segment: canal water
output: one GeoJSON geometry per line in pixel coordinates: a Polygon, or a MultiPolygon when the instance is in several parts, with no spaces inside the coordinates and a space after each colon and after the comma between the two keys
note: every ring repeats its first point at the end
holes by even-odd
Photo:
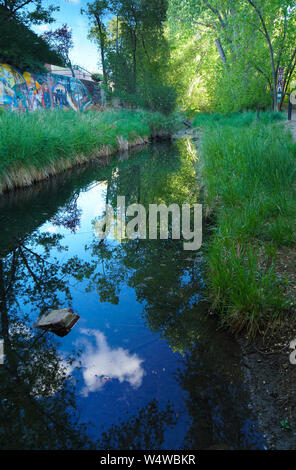
{"type": "Polygon", "coordinates": [[[4,340],[5,362],[0,367],[0,449],[7,449],[196,449],[262,449],[263,443],[250,410],[249,398],[240,366],[240,351],[235,341],[217,326],[216,321],[208,313],[203,276],[205,266],[202,251],[184,251],[182,240],[118,240],[109,238],[102,241],[95,236],[94,224],[103,216],[107,202],[116,208],[117,196],[126,196],[126,205],[139,202],[146,207],[150,204],[195,204],[200,200],[195,168],[198,156],[193,143],[188,140],[181,140],[172,145],[163,144],[151,145],[113,159],[70,170],[49,181],[2,196],[0,202],[0,290],[1,336],[4,340]],[[40,316],[50,310],[71,307],[81,317],[68,335],[60,338],[50,332],[43,333],[32,326],[40,316]]]}

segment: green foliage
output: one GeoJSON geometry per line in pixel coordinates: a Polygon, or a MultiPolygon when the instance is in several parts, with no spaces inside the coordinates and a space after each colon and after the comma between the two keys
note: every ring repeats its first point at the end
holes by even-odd
{"type": "Polygon", "coordinates": [[[223,113],[235,112],[248,109],[256,109],[258,102],[263,110],[270,107],[270,98],[264,81],[258,72],[250,72],[242,74],[242,69],[246,68],[243,63],[236,63],[231,66],[231,73],[226,73],[220,65],[217,75],[216,86],[214,93],[212,105],[214,110],[223,113]]]}
{"type": "Polygon", "coordinates": [[[101,60],[105,84],[114,91],[107,94],[109,98],[118,97],[126,106],[141,107],[152,110],[156,110],[167,114],[175,109],[176,95],[174,85],[170,86],[168,77],[169,73],[168,61],[169,55],[169,47],[164,32],[164,23],[166,18],[167,0],[115,0],[108,4],[105,0],[90,2],[87,12],[93,23],[89,36],[99,43],[101,54],[101,60]],[[107,23],[103,20],[107,12],[112,15],[112,19],[107,23]]]}
{"type": "Polygon", "coordinates": [[[0,62],[9,64],[22,70],[27,69],[34,71],[45,71],[44,63],[50,63],[58,65],[65,65],[61,57],[49,47],[45,41],[17,19],[11,18],[7,20],[4,16],[3,12],[0,8],[0,62]]]}
{"type": "Polygon", "coordinates": [[[195,114],[202,111],[208,111],[212,109],[213,91],[216,82],[217,68],[217,56],[215,48],[210,38],[199,29],[195,28],[193,24],[187,24],[183,21],[179,20],[179,13],[172,11],[172,1],[168,11],[168,38],[170,50],[168,82],[175,87],[178,97],[177,103],[188,115],[195,114]]]}
{"type": "Polygon", "coordinates": [[[285,419],[280,421],[280,424],[283,429],[287,431],[293,431],[295,434],[295,429],[293,427],[290,423],[289,419],[287,418],[285,419]]]}
{"type": "Polygon", "coordinates": [[[247,328],[251,335],[263,330],[266,326],[283,314],[287,305],[283,292],[283,284],[275,272],[274,261],[270,252],[284,245],[292,245],[295,241],[296,224],[295,189],[296,172],[295,167],[295,152],[289,136],[279,124],[271,125],[267,123],[275,119],[275,114],[262,115],[262,122],[258,124],[250,112],[223,120],[218,115],[207,118],[211,125],[207,124],[206,117],[199,124],[203,126],[202,147],[202,156],[200,170],[206,186],[206,202],[210,211],[214,211],[216,218],[216,225],[208,249],[208,267],[209,291],[214,304],[220,313],[224,322],[236,330],[247,328]]]}
{"type": "Polygon", "coordinates": [[[102,74],[98,73],[96,73],[92,74],[92,80],[93,80],[100,83],[101,82],[103,81],[103,77],[102,74]]]}
{"type": "Polygon", "coordinates": [[[156,85],[145,88],[142,93],[133,94],[122,91],[119,90],[109,94],[109,99],[112,101],[113,98],[118,98],[123,106],[135,108],[141,108],[148,109],[152,111],[158,111],[167,115],[168,115],[174,111],[176,106],[176,100],[177,98],[175,89],[169,85],[156,85]]]}
{"type": "MultiPolygon", "coordinates": [[[[249,126],[257,121],[257,114],[253,112],[249,111],[250,112],[236,113],[226,113],[228,114],[216,113],[208,114],[204,113],[200,113],[195,116],[192,121],[192,125],[196,127],[223,126],[231,126],[236,128],[239,127],[249,126]]],[[[265,113],[260,113],[258,122],[265,124],[269,124],[275,121],[282,121],[286,118],[283,114],[276,112],[263,112],[265,113]]]]}
{"type": "Polygon", "coordinates": [[[44,6],[44,0],[4,0],[0,0],[0,8],[3,12],[5,18],[18,20],[22,23],[27,25],[31,24],[52,23],[54,20],[52,13],[59,10],[59,6],[51,5],[44,6]]]}
{"type": "Polygon", "coordinates": [[[171,114],[174,110],[176,105],[176,101],[177,97],[176,92],[172,86],[168,85],[163,85],[154,85],[145,89],[144,92],[146,91],[145,95],[146,101],[146,107],[151,109],[155,111],[157,110],[166,114],[171,114]]]}
{"type": "Polygon", "coordinates": [[[183,109],[190,113],[195,111],[212,111],[229,112],[255,108],[259,102],[262,107],[276,109],[276,89],[279,72],[279,67],[284,67],[284,91],[288,91],[290,82],[295,74],[296,61],[295,48],[295,32],[296,12],[293,0],[245,0],[241,2],[218,0],[170,0],[168,12],[168,28],[171,51],[171,80],[176,84],[180,103],[183,109]]]}

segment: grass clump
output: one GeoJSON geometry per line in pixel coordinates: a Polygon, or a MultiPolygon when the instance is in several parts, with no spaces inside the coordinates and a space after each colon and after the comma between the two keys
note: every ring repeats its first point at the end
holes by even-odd
{"type": "Polygon", "coordinates": [[[205,200],[207,207],[207,212],[215,214],[216,224],[207,248],[208,266],[208,281],[210,296],[224,323],[239,331],[246,328],[251,336],[263,331],[281,317],[286,310],[288,303],[285,294],[284,272],[282,276],[276,270],[277,251],[284,246],[292,248],[295,244],[296,222],[296,208],[295,191],[296,183],[295,146],[292,142],[291,137],[281,125],[270,125],[275,119],[271,113],[263,118],[262,122],[249,121],[251,112],[245,115],[230,117],[228,121],[204,126],[202,137],[200,171],[205,187],[205,200]]]}
{"type": "Polygon", "coordinates": [[[43,111],[25,114],[7,113],[0,114],[0,175],[1,191],[18,186],[26,186],[39,179],[45,178],[79,163],[83,163],[92,158],[111,154],[123,147],[125,149],[134,144],[147,142],[150,136],[159,133],[168,133],[173,132],[180,119],[174,116],[165,116],[160,113],[137,110],[124,110],[116,111],[112,110],[101,112],[90,111],[83,113],[58,110],[54,111],[43,111]]]}
{"type": "MultiPolygon", "coordinates": [[[[208,114],[202,113],[195,116],[192,121],[192,125],[195,127],[214,127],[218,125],[224,127],[231,126],[237,128],[248,126],[257,122],[257,113],[251,111],[247,111],[239,114],[239,112],[235,113],[224,114],[218,113],[208,114]]],[[[285,117],[283,114],[275,112],[263,112],[265,113],[260,113],[259,120],[260,123],[267,124],[277,121],[281,121],[285,119],[285,117]]]]}

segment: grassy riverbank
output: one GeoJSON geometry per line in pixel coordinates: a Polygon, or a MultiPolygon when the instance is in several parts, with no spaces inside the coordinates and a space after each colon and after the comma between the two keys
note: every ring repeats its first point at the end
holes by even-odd
{"type": "Polygon", "coordinates": [[[103,112],[90,111],[85,113],[78,113],[70,111],[43,111],[25,114],[7,113],[0,114],[0,192],[22,186],[27,186],[38,180],[44,179],[75,165],[84,163],[91,159],[110,155],[120,150],[125,150],[129,147],[146,142],[153,136],[159,134],[169,134],[175,130],[176,116],[166,117],[159,113],[143,111],[130,111],[126,110],[116,111],[111,110],[103,112]]]}
{"type": "Polygon", "coordinates": [[[284,125],[278,121],[280,117],[272,113],[262,115],[258,123],[255,114],[245,113],[229,116],[223,119],[221,115],[207,116],[202,115],[195,118],[194,124],[202,128],[200,175],[204,188],[204,201],[208,216],[214,219],[213,231],[207,247],[209,294],[215,308],[224,322],[237,332],[246,328],[251,336],[264,331],[270,326],[274,326],[279,320],[287,319],[292,309],[293,290],[291,274],[281,261],[282,255],[293,261],[291,269],[295,268],[295,247],[296,213],[295,191],[296,177],[295,165],[296,147],[284,125]]]}

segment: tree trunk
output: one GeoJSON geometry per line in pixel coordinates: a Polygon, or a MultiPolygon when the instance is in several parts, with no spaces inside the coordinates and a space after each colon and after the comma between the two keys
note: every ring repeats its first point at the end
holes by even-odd
{"type": "Polygon", "coordinates": [[[132,30],[131,33],[133,45],[133,92],[136,93],[137,87],[137,59],[136,55],[137,49],[137,40],[136,31],[132,30]]]}
{"type": "Polygon", "coordinates": [[[274,53],[272,45],[270,36],[268,32],[267,27],[263,18],[263,15],[259,7],[255,4],[253,0],[248,0],[249,4],[253,7],[256,12],[263,29],[262,33],[266,39],[268,44],[270,55],[271,64],[272,72],[273,94],[273,108],[275,112],[278,109],[277,104],[277,71],[275,66],[274,53]]]}
{"type": "Polygon", "coordinates": [[[68,62],[70,70],[71,70],[72,77],[75,78],[75,73],[71,62],[69,58],[69,62],[68,62]]]}
{"type": "Polygon", "coordinates": [[[225,53],[220,40],[218,37],[216,40],[215,39],[217,49],[220,57],[223,63],[226,64],[227,62],[225,53]]]}
{"type": "Polygon", "coordinates": [[[100,49],[101,53],[101,59],[103,75],[103,80],[105,85],[107,85],[107,78],[105,60],[105,38],[104,34],[103,25],[99,16],[97,15],[95,15],[96,20],[99,32],[100,49]]]}

